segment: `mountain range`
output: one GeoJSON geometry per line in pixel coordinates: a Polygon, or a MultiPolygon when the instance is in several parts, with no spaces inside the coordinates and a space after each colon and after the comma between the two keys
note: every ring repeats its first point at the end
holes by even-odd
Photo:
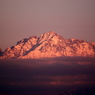
{"type": "Polygon", "coordinates": [[[11,47],[12,48],[7,48],[3,53],[0,48],[0,59],[8,59],[15,58],[26,59],[31,58],[29,59],[38,58],[49,58],[53,57],[68,56],[72,57],[73,56],[80,56],[91,57],[95,57],[95,42],[88,42],[83,40],[75,39],[65,39],[61,36],[53,31],[52,31],[45,33],[39,36],[40,37],[34,36],[32,36],[28,38],[26,38],[22,40],[18,41],[16,45],[11,47]]]}

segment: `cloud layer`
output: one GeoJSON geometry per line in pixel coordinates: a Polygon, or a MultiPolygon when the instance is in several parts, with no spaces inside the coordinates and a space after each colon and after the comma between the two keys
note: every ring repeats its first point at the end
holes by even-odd
{"type": "Polygon", "coordinates": [[[43,93],[50,92],[48,95],[51,93],[53,94],[59,92],[61,92],[65,89],[73,88],[82,89],[93,89],[91,88],[95,87],[95,60],[94,58],[78,57],[61,57],[57,58],[39,59],[31,59],[27,60],[23,59],[24,60],[19,59],[15,60],[0,60],[0,86],[1,84],[0,89],[2,90],[0,93],[11,94],[17,93],[15,94],[28,93],[29,95],[35,93],[37,94],[34,95],[38,95],[37,93],[43,93]]]}

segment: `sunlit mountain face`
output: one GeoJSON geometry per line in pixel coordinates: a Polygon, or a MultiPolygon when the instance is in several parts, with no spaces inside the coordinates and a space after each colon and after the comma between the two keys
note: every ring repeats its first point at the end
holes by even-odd
{"type": "Polygon", "coordinates": [[[0,60],[0,95],[95,95],[95,58],[93,57],[55,57],[51,58],[33,59],[4,59],[0,60]]]}
{"type": "Polygon", "coordinates": [[[95,42],[93,42],[89,43],[83,40],[75,39],[64,39],[63,37],[56,33],[52,31],[51,31],[38,36],[40,37],[34,36],[32,36],[28,38],[18,41],[16,45],[6,49],[3,53],[1,49],[0,50],[0,95],[95,95],[95,42]]]}
{"type": "Polygon", "coordinates": [[[86,41],[77,39],[65,39],[61,36],[53,31],[51,31],[46,33],[45,33],[39,36],[40,37],[35,36],[31,36],[31,37],[23,39],[23,40],[18,41],[16,45],[11,47],[12,48],[8,48],[1,54],[0,59],[9,59],[13,58],[18,59],[29,59],[46,58],[58,57],[67,56],[73,56],[71,57],[77,56],[94,57],[95,57],[95,44],[94,42],[90,42],[90,43],[86,41]]]}

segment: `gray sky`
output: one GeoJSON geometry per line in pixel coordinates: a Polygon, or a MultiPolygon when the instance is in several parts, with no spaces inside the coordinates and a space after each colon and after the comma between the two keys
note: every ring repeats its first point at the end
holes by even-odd
{"type": "Polygon", "coordinates": [[[0,0],[0,46],[3,50],[6,48],[16,44],[16,42],[24,38],[27,38],[33,35],[37,35],[38,36],[43,33],[53,30],[54,31],[62,36],[66,39],[73,38],[87,40],[85,41],[91,42],[95,41],[95,0],[0,0]]]}

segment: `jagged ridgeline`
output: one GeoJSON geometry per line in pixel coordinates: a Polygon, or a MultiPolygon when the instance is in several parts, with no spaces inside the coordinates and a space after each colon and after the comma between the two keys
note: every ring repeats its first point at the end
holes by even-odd
{"type": "Polygon", "coordinates": [[[0,57],[1,59],[6,58],[22,58],[20,59],[35,58],[52,57],[69,56],[84,56],[95,57],[95,42],[91,43],[89,43],[83,40],[73,39],[64,39],[63,37],[56,33],[52,31],[45,33],[41,35],[39,36],[41,37],[33,36],[32,36],[28,38],[21,40],[19,42],[18,41],[16,45],[11,47],[12,48],[7,48],[1,55],[0,57]]]}

